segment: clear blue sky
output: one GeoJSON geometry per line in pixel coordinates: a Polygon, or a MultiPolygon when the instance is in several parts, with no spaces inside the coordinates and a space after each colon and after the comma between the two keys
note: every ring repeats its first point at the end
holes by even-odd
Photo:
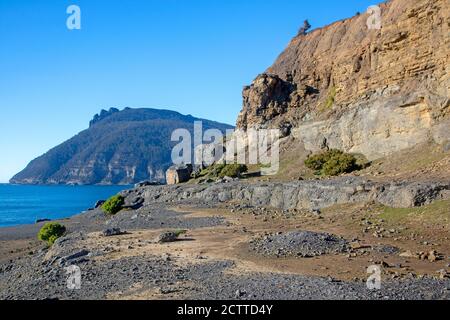
{"type": "Polygon", "coordinates": [[[345,1],[325,0],[305,1],[295,0],[61,0],[0,0],[0,182],[5,182],[34,158],[86,128],[91,117],[103,108],[116,107],[150,107],[176,110],[182,113],[233,124],[240,110],[242,88],[268,67],[296,33],[304,19],[308,19],[314,28],[354,15],[358,11],[363,12],[377,0],[349,0],[345,1]],[[73,3],[81,7],[82,30],[69,31],[66,27],[66,8],[73,3]]]}

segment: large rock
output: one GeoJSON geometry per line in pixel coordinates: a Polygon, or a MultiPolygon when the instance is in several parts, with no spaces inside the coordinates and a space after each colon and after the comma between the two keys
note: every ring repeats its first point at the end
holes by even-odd
{"type": "Polygon", "coordinates": [[[104,237],[108,237],[119,236],[125,234],[120,228],[112,228],[108,229],[105,230],[101,232],[104,237]]]}
{"type": "Polygon", "coordinates": [[[181,183],[189,181],[191,177],[191,175],[193,171],[193,166],[191,165],[176,165],[178,166],[173,166],[169,168],[166,172],[166,181],[168,185],[172,185],[181,183]]]}
{"type": "Polygon", "coordinates": [[[178,240],[179,234],[178,234],[174,232],[163,232],[165,233],[161,233],[156,239],[156,242],[159,243],[167,243],[174,242],[178,240]]]}
{"type": "Polygon", "coordinates": [[[161,185],[161,183],[157,181],[141,181],[143,182],[136,183],[134,187],[136,188],[140,188],[150,186],[154,186],[161,185]]]}

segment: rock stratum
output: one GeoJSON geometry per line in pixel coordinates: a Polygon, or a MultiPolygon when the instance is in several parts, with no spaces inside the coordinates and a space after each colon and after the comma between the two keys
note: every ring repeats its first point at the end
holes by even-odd
{"type": "Polygon", "coordinates": [[[367,180],[359,177],[341,177],[327,180],[314,180],[294,182],[256,182],[252,183],[234,182],[197,185],[171,186],[165,186],[153,188],[139,188],[123,193],[127,198],[127,205],[134,207],[137,203],[149,205],[156,202],[167,203],[178,201],[193,201],[198,203],[205,202],[211,204],[216,204],[232,202],[253,207],[267,207],[285,210],[314,210],[328,208],[336,205],[356,203],[376,202],[393,208],[409,208],[418,207],[430,204],[436,201],[450,199],[450,182],[446,181],[434,182],[429,182],[404,181],[400,183],[390,182],[379,182],[367,180]]]}
{"type": "Polygon", "coordinates": [[[450,102],[449,98],[450,76],[450,9],[448,0],[394,0],[380,4],[382,27],[379,31],[367,28],[368,14],[362,14],[295,37],[286,49],[266,72],[258,76],[251,85],[243,89],[243,108],[237,121],[237,127],[245,130],[249,128],[280,128],[285,135],[290,135],[296,139],[298,144],[304,144],[306,150],[314,152],[327,147],[340,149],[348,152],[363,153],[370,161],[419,144],[431,142],[446,146],[450,146],[450,102]]]}
{"type": "Polygon", "coordinates": [[[109,111],[104,110],[93,118],[88,129],[83,131],[74,137],[49,151],[31,162],[24,170],[13,177],[10,182],[20,184],[68,184],[85,185],[100,184],[104,185],[115,184],[132,184],[144,180],[165,181],[165,170],[172,164],[171,157],[171,150],[176,142],[171,142],[171,133],[177,129],[186,129],[193,133],[195,121],[201,121],[204,129],[214,128],[223,131],[233,128],[228,125],[184,115],[171,111],[151,109],[133,109],[127,108],[121,111],[112,107],[109,111]]]}

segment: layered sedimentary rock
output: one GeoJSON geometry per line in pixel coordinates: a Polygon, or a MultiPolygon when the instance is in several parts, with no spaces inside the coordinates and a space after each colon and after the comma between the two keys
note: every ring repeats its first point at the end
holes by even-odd
{"type": "Polygon", "coordinates": [[[186,201],[203,202],[213,204],[233,202],[254,207],[269,207],[286,210],[295,209],[307,209],[311,210],[325,208],[338,204],[359,203],[375,201],[391,207],[402,208],[415,207],[429,204],[436,200],[450,199],[450,182],[443,181],[437,182],[418,182],[410,181],[385,183],[372,181],[356,177],[342,177],[328,180],[316,180],[292,182],[288,183],[270,182],[250,183],[234,182],[198,185],[146,187],[123,192],[127,201],[134,202],[142,198],[146,204],[186,201]]]}
{"type": "Polygon", "coordinates": [[[381,5],[381,30],[369,29],[367,25],[369,14],[362,14],[295,37],[273,65],[263,74],[258,76],[250,86],[244,88],[243,94],[244,102],[237,123],[238,128],[263,127],[281,128],[284,135],[292,134],[300,143],[304,143],[307,150],[316,151],[322,148],[336,148],[351,152],[363,153],[371,160],[429,141],[444,145],[450,145],[450,101],[449,97],[450,79],[450,3],[446,0],[393,0],[381,5]]]}

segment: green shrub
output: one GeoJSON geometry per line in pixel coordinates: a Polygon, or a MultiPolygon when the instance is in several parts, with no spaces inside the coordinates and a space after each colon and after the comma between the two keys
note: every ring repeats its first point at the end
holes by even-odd
{"type": "Polygon", "coordinates": [[[59,238],[65,234],[66,230],[65,226],[62,225],[58,223],[46,223],[40,230],[38,234],[38,239],[42,241],[46,241],[50,247],[58,238],[59,238]]]}
{"type": "Polygon", "coordinates": [[[329,150],[329,151],[309,156],[305,161],[305,165],[309,168],[313,170],[321,170],[327,161],[328,162],[331,158],[336,158],[343,154],[343,152],[339,150],[333,149],[329,150]]]}
{"type": "Polygon", "coordinates": [[[318,154],[310,156],[305,160],[305,165],[309,168],[316,171],[317,174],[331,176],[336,176],[345,173],[349,173],[353,171],[361,169],[360,165],[357,164],[357,159],[354,155],[348,154],[336,149],[334,149],[318,154]]]}
{"type": "Polygon", "coordinates": [[[231,177],[233,178],[238,177],[243,173],[247,172],[248,170],[247,166],[246,165],[236,164],[215,164],[211,166],[201,171],[202,172],[198,175],[201,177],[205,177],[213,179],[216,178],[222,178],[226,176],[231,177]]]}
{"type": "Polygon", "coordinates": [[[225,164],[214,164],[202,170],[198,176],[201,177],[217,177],[221,171],[225,166],[225,164]]]}
{"type": "Polygon", "coordinates": [[[180,236],[187,233],[187,230],[181,229],[177,229],[179,230],[175,230],[174,233],[178,238],[180,236]]]}
{"type": "Polygon", "coordinates": [[[356,159],[354,156],[347,154],[342,154],[332,158],[323,165],[322,171],[324,175],[332,176],[336,176],[344,173],[348,173],[357,170],[356,163],[356,159]]]}
{"type": "Polygon", "coordinates": [[[125,200],[123,196],[119,195],[115,195],[107,200],[102,206],[102,209],[105,213],[113,215],[117,213],[123,209],[123,207],[125,200]]]}
{"type": "Polygon", "coordinates": [[[222,178],[227,176],[228,177],[235,178],[240,176],[244,173],[248,171],[248,169],[246,165],[238,164],[229,164],[231,165],[226,165],[221,171],[219,175],[219,177],[221,177],[222,178]]]}

